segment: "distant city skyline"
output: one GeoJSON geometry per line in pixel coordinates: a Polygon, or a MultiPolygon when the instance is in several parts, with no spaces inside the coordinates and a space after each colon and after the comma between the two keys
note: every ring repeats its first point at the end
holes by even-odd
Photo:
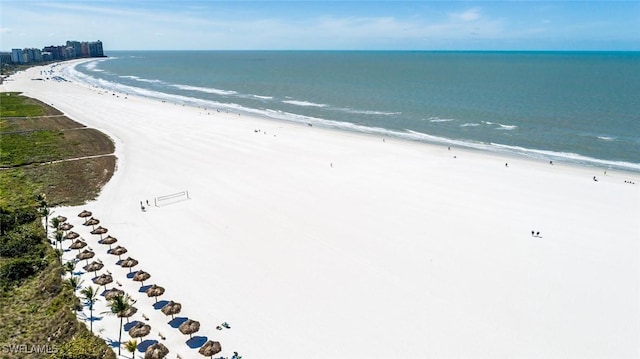
{"type": "Polygon", "coordinates": [[[35,1],[0,0],[0,51],[9,51],[13,48],[38,48],[75,39],[100,39],[104,44],[106,55],[111,50],[633,50],[640,51],[640,1],[527,1],[517,2],[495,1],[194,1],[35,1]]]}

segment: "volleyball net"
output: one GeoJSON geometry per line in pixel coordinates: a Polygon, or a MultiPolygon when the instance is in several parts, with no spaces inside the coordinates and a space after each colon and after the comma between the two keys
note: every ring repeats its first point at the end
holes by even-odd
{"type": "Polygon", "coordinates": [[[154,199],[154,204],[156,207],[160,207],[178,202],[183,201],[190,199],[189,193],[187,190],[179,192],[156,197],[154,199]]]}

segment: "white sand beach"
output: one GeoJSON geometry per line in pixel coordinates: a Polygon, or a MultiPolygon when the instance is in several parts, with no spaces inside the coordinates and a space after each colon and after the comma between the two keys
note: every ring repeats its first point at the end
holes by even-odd
{"type": "MultiPolygon", "coordinates": [[[[117,171],[97,200],[80,207],[55,209],[55,214],[66,216],[107,267],[123,289],[134,296],[139,312],[130,319],[144,321],[153,328],[146,340],[158,340],[170,348],[169,358],[202,358],[187,342],[188,337],[166,323],[171,319],[152,307],[155,300],[138,291],[140,284],[125,277],[129,270],[114,265],[118,257],[109,255],[76,215],[83,209],[90,210],[129,253],[141,263],[133,269],[151,273],[148,283],[162,285],[167,291],[157,300],[174,300],[184,306],[179,316],[200,321],[199,337],[221,342],[223,351],[216,356],[231,357],[236,350],[243,358],[625,358],[640,357],[640,174],[561,164],[486,153],[339,131],[241,115],[223,113],[108,92],[74,82],[34,81],[41,68],[31,68],[1,85],[1,91],[21,91],[59,109],[74,120],[103,131],[116,142],[117,171]],[[190,199],[158,207],[153,205],[155,197],[188,190],[190,199]],[[216,330],[222,321],[230,323],[231,329],[216,330]],[[140,200],[152,204],[141,212],[140,200]]],[[[119,320],[105,314],[105,300],[98,302],[94,327],[106,340],[117,341],[119,320]]],[[[94,274],[83,274],[86,286],[94,274]]],[[[64,258],[71,259],[78,251],[69,251],[64,258]]]]}

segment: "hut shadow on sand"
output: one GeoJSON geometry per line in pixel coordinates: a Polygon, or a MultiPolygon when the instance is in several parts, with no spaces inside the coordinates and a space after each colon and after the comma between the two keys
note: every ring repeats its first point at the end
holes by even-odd
{"type": "Polygon", "coordinates": [[[123,325],[123,329],[128,332],[128,331],[136,325],[139,321],[135,320],[132,321],[123,325]]]}
{"type": "Polygon", "coordinates": [[[169,303],[167,300],[162,300],[155,303],[153,305],[154,309],[159,310],[163,308],[163,307],[169,303]]]}
{"type": "Polygon", "coordinates": [[[207,342],[208,338],[205,336],[194,336],[186,341],[186,344],[192,349],[200,348],[202,346],[207,342]]]}
{"type": "Polygon", "coordinates": [[[150,346],[159,342],[158,341],[153,339],[147,339],[142,341],[137,345],[136,349],[140,352],[145,352],[149,346],[150,346]]]}
{"type": "Polygon", "coordinates": [[[168,324],[173,328],[180,328],[178,327],[189,319],[186,317],[177,317],[168,322],[168,324]]]}

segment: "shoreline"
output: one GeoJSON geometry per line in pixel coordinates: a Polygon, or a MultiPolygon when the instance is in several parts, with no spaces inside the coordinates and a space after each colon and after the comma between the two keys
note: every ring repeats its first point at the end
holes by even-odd
{"type": "MultiPolygon", "coordinates": [[[[215,110],[217,105],[219,110],[241,114],[245,116],[254,117],[270,121],[281,121],[304,124],[312,123],[316,126],[346,132],[377,136],[431,145],[453,147],[498,154],[499,155],[520,157],[535,160],[547,161],[551,160],[555,163],[567,163],[604,170],[615,170],[640,174],[640,163],[636,163],[618,160],[607,160],[578,154],[570,152],[558,152],[549,150],[521,147],[517,145],[509,145],[497,143],[488,143],[434,136],[427,133],[417,132],[409,130],[393,130],[319,118],[309,117],[292,113],[249,108],[234,104],[217,103],[204,99],[175,94],[166,93],[140,88],[141,91],[149,94],[138,93],[133,95],[154,100],[197,108],[204,107],[215,110]],[[167,96],[164,100],[160,95],[167,96]]],[[[104,89],[126,97],[127,92],[122,89],[108,89],[104,89]]],[[[91,62],[96,60],[88,59],[80,62],[91,62]]],[[[129,87],[129,85],[117,84],[119,86],[129,87]]],[[[88,76],[78,71],[82,77],[88,76]]],[[[77,79],[82,83],[87,79],[77,79]]]]}
{"type": "MultiPolygon", "coordinates": [[[[2,85],[51,104],[71,118],[106,133],[116,142],[117,170],[96,201],[80,207],[55,209],[73,219],[84,207],[92,211],[136,260],[155,282],[168,290],[162,298],[183,303],[184,315],[203,323],[199,335],[221,342],[224,357],[236,351],[247,357],[328,357],[371,358],[440,356],[445,357],[537,357],[634,356],[637,352],[640,329],[639,292],[640,186],[622,183],[627,177],[638,183],[638,174],[607,169],[607,177],[594,168],[500,156],[473,151],[381,137],[235,115],[201,115],[197,109],[133,96],[123,99],[74,83],[30,81],[24,73],[21,80],[2,85]],[[141,212],[138,202],[188,189],[191,199],[141,212]],[[217,324],[227,321],[232,329],[217,331],[217,324]],[[540,237],[531,236],[530,231],[541,231],[540,237]]],[[[164,316],[151,308],[152,298],[138,299],[151,321],[153,338],[161,331],[170,345],[171,356],[201,357],[185,344],[186,337],[163,322],[164,316]]],[[[109,340],[117,337],[116,319],[107,317],[95,323],[109,340]]],[[[113,273],[127,273],[115,265],[115,258],[101,254],[113,273]]],[[[95,236],[81,233],[93,249],[104,251],[95,236]]],[[[133,292],[140,285],[119,280],[133,292]]]]}

